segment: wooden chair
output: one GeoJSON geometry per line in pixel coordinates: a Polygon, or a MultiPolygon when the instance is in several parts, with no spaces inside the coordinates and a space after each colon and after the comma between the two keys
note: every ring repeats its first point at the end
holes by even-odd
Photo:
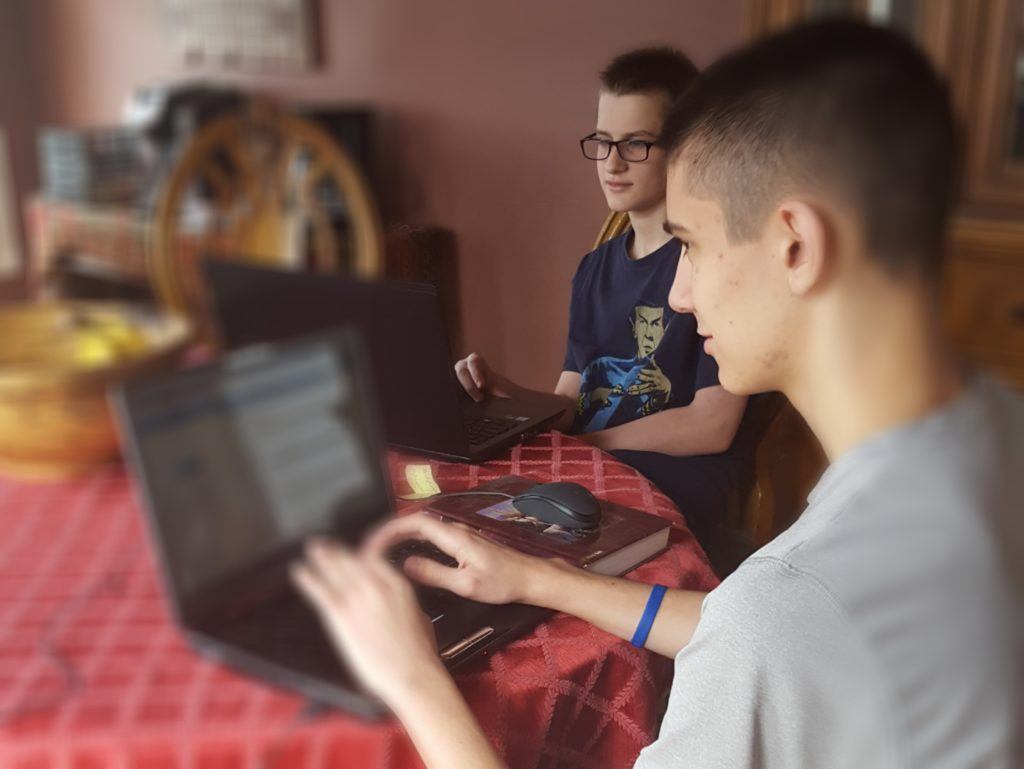
{"type": "MultiPolygon", "coordinates": [[[[759,401],[758,408],[763,410],[757,417],[767,425],[755,452],[754,466],[755,474],[753,485],[738,513],[725,522],[723,547],[730,552],[719,560],[734,567],[747,555],[768,542],[790,525],[802,511],[809,493],[827,463],[819,443],[802,418],[783,395],[776,393],[759,401]]],[[[628,215],[623,212],[609,212],[594,243],[594,247],[625,232],[629,225],[628,215]]]]}
{"type": "Polygon", "coordinates": [[[747,500],[742,520],[730,522],[730,528],[741,533],[753,550],[761,547],[787,528],[802,513],[808,495],[828,463],[819,442],[801,416],[781,393],[774,393],[779,405],[755,450],[755,481],[747,500]]]}
{"type": "Polygon", "coordinates": [[[241,108],[218,117],[199,129],[183,150],[160,189],[155,209],[147,258],[149,281],[159,302],[197,319],[204,334],[213,335],[209,301],[199,266],[202,257],[211,255],[273,267],[331,272],[369,279],[382,277],[385,265],[380,219],[367,181],[346,150],[315,124],[289,114],[272,103],[255,98],[241,108]]]}
{"type": "Polygon", "coordinates": [[[611,211],[606,218],[597,236],[592,248],[595,248],[606,241],[623,234],[629,226],[630,221],[627,213],[611,211]]]}

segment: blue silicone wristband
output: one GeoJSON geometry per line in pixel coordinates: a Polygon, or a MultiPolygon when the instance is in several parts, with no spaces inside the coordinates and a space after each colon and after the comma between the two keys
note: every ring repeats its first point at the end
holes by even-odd
{"type": "Polygon", "coordinates": [[[631,641],[632,645],[637,648],[643,648],[645,644],[652,626],[661,604],[663,598],[667,590],[666,586],[658,584],[653,586],[642,616],[631,641]]]}

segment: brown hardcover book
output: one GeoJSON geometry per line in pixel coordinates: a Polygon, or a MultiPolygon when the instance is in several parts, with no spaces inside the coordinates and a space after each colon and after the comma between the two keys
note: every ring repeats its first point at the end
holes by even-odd
{"type": "Polygon", "coordinates": [[[491,492],[515,496],[536,485],[535,481],[515,476],[506,476],[458,494],[427,501],[423,511],[466,524],[492,539],[527,553],[543,557],[560,557],[571,563],[598,574],[616,576],[629,571],[665,549],[668,543],[670,524],[667,520],[599,498],[602,514],[599,528],[591,532],[572,531],[548,524],[521,514],[513,505],[511,499],[503,499],[498,496],[475,495],[471,492],[491,492]]]}

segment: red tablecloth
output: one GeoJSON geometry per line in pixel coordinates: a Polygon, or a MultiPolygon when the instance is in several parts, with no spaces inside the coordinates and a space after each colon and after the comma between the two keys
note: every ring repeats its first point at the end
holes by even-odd
{"type": "MultiPolygon", "coordinates": [[[[300,700],[204,660],[190,650],[169,617],[131,482],[121,470],[112,470],[81,481],[43,486],[0,481],[0,767],[7,769],[230,769],[418,766],[418,761],[404,732],[396,723],[368,724],[342,714],[304,718],[300,700]]],[[[512,767],[628,767],[656,733],[661,702],[671,677],[671,662],[632,647],[574,618],[558,614],[529,635],[458,674],[457,681],[493,743],[512,767]]],[[[572,480],[611,500],[680,521],[674,505],[632,470],[581,442],[556,433],[539,437],[501,460],[478,466],[432,462],[443,491],[459,490],[510,473],[541,480],[572,480]]],[[[630,575],[637,580],[709,590],[716,582],[703,553],[681,525],[669,550],[630,575]]],[[[392,456],[396,480],[405,478],[400,466],[415,458],[392,456]]]]}

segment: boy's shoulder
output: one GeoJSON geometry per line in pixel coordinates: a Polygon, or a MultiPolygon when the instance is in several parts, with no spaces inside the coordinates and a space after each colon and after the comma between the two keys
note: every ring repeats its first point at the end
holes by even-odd
{"type": "Polygon", "coordinates": [[[598,269],[604,264],[620,255],[625,250],[629,231],[620,235],[609,239],[601,243],[582,257],[576,272],[577,277],[588,274],[598,269]]]}
{"type": "Polygon", "coordinates": [[[914,424],[904,426],[852,450],[824,474],[797,523],[759,551],[750,562],[771,561],[817,582],[848,612],[854,624],[874,625],[879,607],[888,602],[904,605],[903,614],[915,610],[921,627],[940,625],[946,611],[943,604],[930,604],[939,594],[993,595],[1006,571],[1024,562],[1024,523],[1017,512],[1024,490],[1024,403],[1018,395],[982,379],[954,404],[914,424]],[[935,610],[925,618],[926,606],[935,610]]]}

